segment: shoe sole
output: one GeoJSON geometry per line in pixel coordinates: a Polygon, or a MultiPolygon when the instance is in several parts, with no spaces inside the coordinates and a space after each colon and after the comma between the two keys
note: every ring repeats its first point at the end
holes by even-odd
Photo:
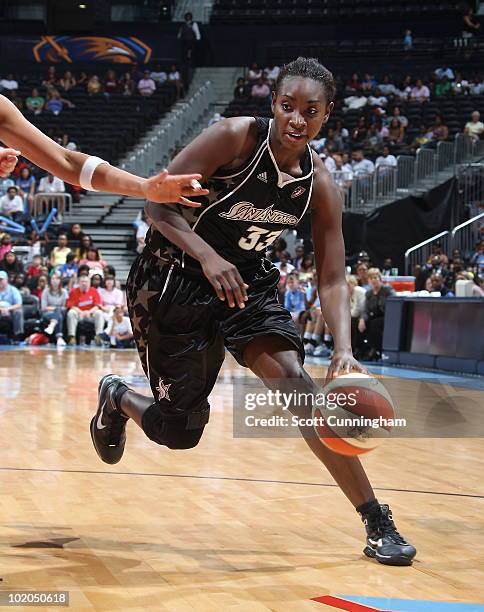
{"type": "MultiPolygon", "coordinates": [[[[101,408],[101,404],[98,398],[98,408],[95,414],[90,423],[90,431],[92,442],[97,454],[102,461],[107,464],[113,465],[117,463],[121,460],[122,456],[118,459],[113,461],[106,460],[102,455],[97,445],[96,440],[94,433],[96,426],[96,422],[99,416],[101,408]]],[[[110,374],[103,377],[100,381],[98,385],[98,394],[99,396],[102,385],[106,378],[113,376],[114,375],[110,374]]]]}
{"type": "Polygon", "coordinates": [[[412,565],[413,560],[408,557],[404,556],[396,556],[388,558],[387,557],[379,556],[376,551],[376,550],[368,546],[362,552],[369,558],[374,559],[381,564],[392,566],[408,566],[412,565]]]}

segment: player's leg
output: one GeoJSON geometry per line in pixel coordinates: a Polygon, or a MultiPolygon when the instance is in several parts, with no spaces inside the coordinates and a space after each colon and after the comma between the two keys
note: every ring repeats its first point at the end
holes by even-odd
{"type": "MultiPolygon", "coordinates": [[[[300,431],[306,442],[316,456],[326,467],[343,492],[361,515],[367,530],[367,546],[364,551],[367,556],[374,557],[382,563],[394,565],[409,565],[416,553],[415,549],[402,538],[397,532],[388,506],[380,505],[376,499],[372,487],[358,457],[346,457],[333,452],[322,443],[316,435],[312,427],[300,427],[300,431]]],[[[300,355],[291,342],[279,335],[256,336],[245,348],[243,355],[246,364],[269,388],[276,381],[297,381],[298,392],[305,393],[318,394],[320,388],[311,378],[302,366],[300,355]]],[[[311,416],[311,407],[302,408],[294,406],[293,413],[306,418],[311,416]]]]}

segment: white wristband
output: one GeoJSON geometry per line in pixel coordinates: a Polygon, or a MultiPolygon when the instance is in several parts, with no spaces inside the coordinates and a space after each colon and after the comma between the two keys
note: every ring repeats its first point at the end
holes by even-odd
{"type": "Polygon", "coordinates": [[[97,167],[101,164],[106,163],[110,163],[98,157],[89,156],[84,163],[81,169],[79,180],[79,183],[82,188],[88,191],[98,191],[93,188],[91,183],[93,175],[97,167]]]}

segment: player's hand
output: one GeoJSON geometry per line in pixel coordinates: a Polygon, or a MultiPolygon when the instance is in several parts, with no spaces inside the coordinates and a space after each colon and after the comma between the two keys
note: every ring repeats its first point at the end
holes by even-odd
{"type": "Polygon", "coordinates": [[[190,196],[195,197],[208,194],[208,190],[202,188],[198,181],[203,177],[199,174],[175,175],[171,175],[165,170],[157,175],[145,180],[142,187],[145,198],[150,201],[160,203],[180,203],[187,206],[194,207],[199,207],[201,204],[190,200],[184,196],[190,196]]]}
{"type": "Polygon", "coordinates": [[[334,351],[329,368],[328,369],[326,379],[326,383],[340,375],[349,373],[352,371],[356,371],[365,374],[369,374],[368,370],[357,361],[353,356],[351,351],[347,350],[343,350],[341,351],[334,351]]]}
{"type": "Polygon", "coordinates": [[[4,177],[11,173],[14,169],[18,161],[18,156],[20,155],[20,151],[10,148],[0,148],[0,176],[4,177]]]}
{"type": "Polygon", "coordinates": [[[219,299],[223,301],[227,300],[228,305],[232,308],[236,305],[240,308],[245,308],[245,303],[248,299],[247,292],[248,285],[245,284],[239,272],[235,266],[215,253],[202,262],[200,262],[205,276],[209,281],[215,290],[219,299]]]}

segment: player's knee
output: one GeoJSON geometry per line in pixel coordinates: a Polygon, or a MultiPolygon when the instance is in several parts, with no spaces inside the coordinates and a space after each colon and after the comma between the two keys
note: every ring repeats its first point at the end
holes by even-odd
{"type": "Polygon", "coordinates": [[[154,403],[145,411],[142,421],[143,430],[148,437],[158,444],[166,446],[171,449],[187,449],[194,448],[199,442],[203,433],[205,424],[208,422],[209,410],[208,406],[197,412],[176,414],[164,412],[159,404],[154,403]]]}

